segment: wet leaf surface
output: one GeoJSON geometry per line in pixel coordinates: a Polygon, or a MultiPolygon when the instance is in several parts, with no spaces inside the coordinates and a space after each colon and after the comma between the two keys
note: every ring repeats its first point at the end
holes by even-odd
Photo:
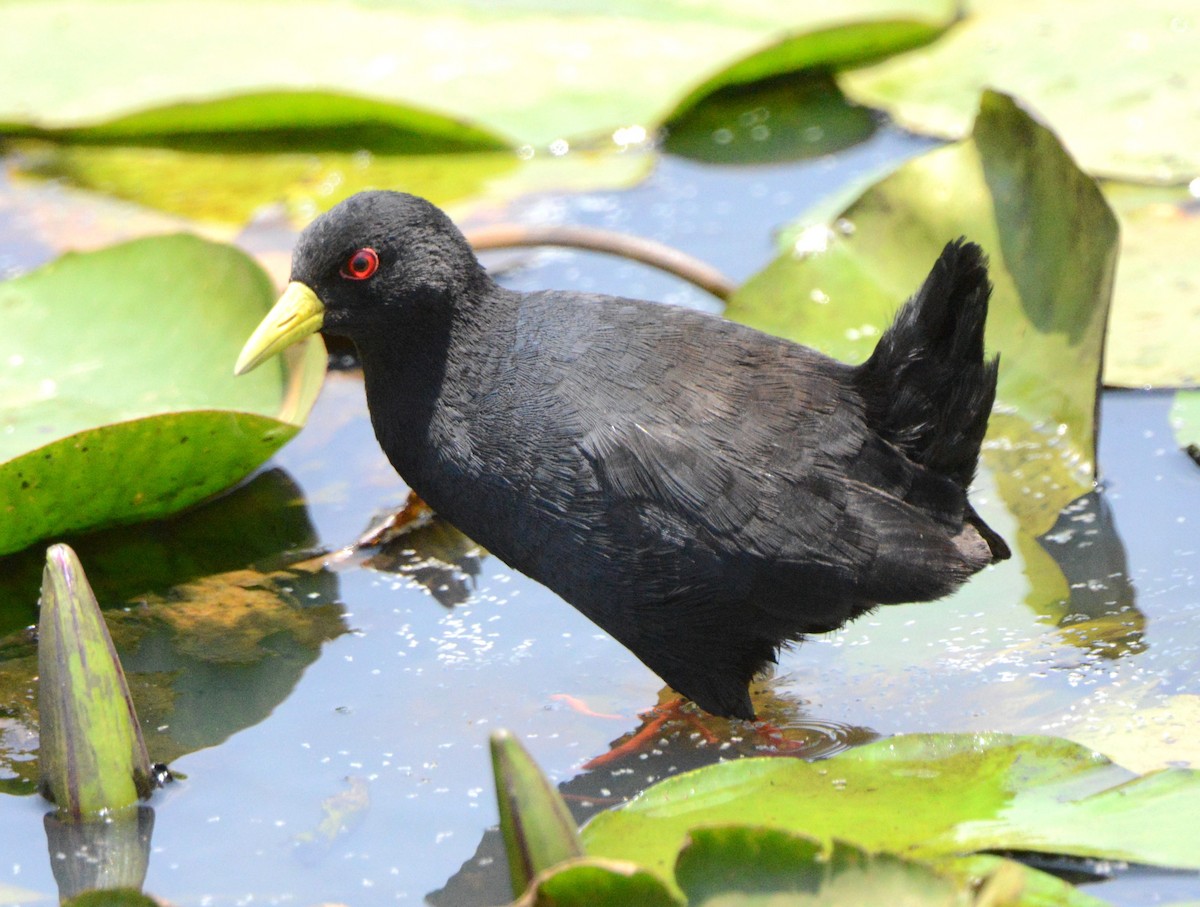
{"type": "Polygon", "coordinates": [[[152,133],[181,128],[205,132],[295,124],[346,125],[343,108],[377,123],[430,133],[445,141],[486,141],[488,136],[543,147],[556,140],[608,135],[618,128],[639,125],[650,131],[696,86],[717,87],[808,67],[825,68],[873,59],[933,39],[952,16],[952,5],[942,0],[856,0],[833,7],[802,7],[763,0],[734,4],[645,3],[585,4],[552,15],[536,5],[487,6],[461,0],[433,7],[418,1],[349,6],[316,0],[299,3],[174,0],[147,17],[140,2],[91,3],[75,0],[8,3],[0,17],[0,74],[8,90],[0,100],[0,120],[19,128],[62,129],[105,125],[95,132],[152,133]],[[311,89],[355,96],[342,104],[311,89]],[[263,35],[284,52],[263,53],[263,35]],[[105,67],[93,66],[97,49],[103,48],[105,67]],[[332,51],[353,46],[353,55],[332,51]]]}
{"type": "Polygon", "coordinates": [[[0,343],[0,488],[6,489],[0,552],[11,552],[55,534],[165,516],[190,506],[242,479],[299,430],[315,398],[325,367],[320,342],[307,343],[296,355],[244,383],[236,383],[229,366],[248,331],[274,299],[267,276],[242,252],[185,235],[137,240],[96,252],[70,255],[29,274],[0,284],[6,329],[0,343]],[[88,330],[70,330],[75,323],[87,323],[88,330]]]}
{"type": "Polygon", "coordinates": [[[1200,385],[1200,282],[1192,249],[1200,248],[1200,200],[1189,189],[1167,189],[1109,183],[1102,188],[1120,221],[1121,245],[1105,352],[1104,379],[1107,385],[1134,387],[1172,387],[1200,385]]]}
{"type": "Polygon", "coordinates": [[[741,760],[683,774],[662,782],[622,808],[596,817],[583,831],[588,854],[616,859],[629,859],[665,874],[689,828],[723,822],[752,823],[850,842],[867,849],[927,858],[1001,849],[1070,854],[1188,869],[1200,869],[1200,849],[1185,831],[1200,800],[1200,773],[1188,770],[1166,770],[1139,777],[1083,747],[1054,738],[983,735],[914,735],[882,740],[813,764],[789,760],[741,760]]]}
{"type": "Polygon", "coordinates": [[[1101,176],[1149,182],[1184,183],[1200,174],[1200,77],[1195,62],[1197,22],[1195,6],[1187,0],[1158,0],[1132,5],[1116,0],[1068,0],[1049,4],[1031,0],[976,0],[970,4],[965,19],[935,44],[871,67],[844,74],[839,81],[851,99],[885,109],[906,127],[954,139],[967,134],[980,91],[993,88],[1022,98],[1058,129],[1070,153],[1090,172],[1101,176]]]}

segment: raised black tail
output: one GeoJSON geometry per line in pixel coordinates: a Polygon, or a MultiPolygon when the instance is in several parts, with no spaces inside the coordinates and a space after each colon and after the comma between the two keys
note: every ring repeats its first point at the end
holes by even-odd
{"type": "MultiPolygon", "coordinates": [[[[919,291],[903,305],[869,359],[856,370],[856,381],[866,402],[868,421],[881,436],[904,451],[909,458],[967,488],[975,475],[980,449],[995,396],[999,359],[984,360],[984,331],[991,289],[985,256],[978,245],[960,239],[947,244],[919,291]]],[[[997,560],[1011,556],[1006,543],[967,506],[965,519],[979,531],[997,560]]]]}

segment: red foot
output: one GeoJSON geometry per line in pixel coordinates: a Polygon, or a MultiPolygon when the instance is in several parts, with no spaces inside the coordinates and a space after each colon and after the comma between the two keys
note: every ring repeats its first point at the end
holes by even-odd
{"type": "Polygon", "coordinates": [[[602,767],[645,748],[666,723],[673,718],[680,718],[692,725],[703,737],[708,744],[717,744],[720,738],[709,729],[694,715],[682,708],[687,701],[680,697],[641,713],[649,720],[630,738],[607,752],[591,759],[582,766],[584,770],[591,770],[602,767]]]}

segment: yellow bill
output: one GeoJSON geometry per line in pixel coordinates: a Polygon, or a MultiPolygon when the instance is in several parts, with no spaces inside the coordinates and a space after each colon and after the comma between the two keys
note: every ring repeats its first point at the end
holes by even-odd
{"type": "Polygon", "coordinates": [[[324,306],[313,290],[303,283],[294,281],[289,283],[282,295],[255,330],[242,349],[234,369],[234,375],[242,375],[256,367],[264,361],[304,338],[320,330],[323,324],[324,306]]]}

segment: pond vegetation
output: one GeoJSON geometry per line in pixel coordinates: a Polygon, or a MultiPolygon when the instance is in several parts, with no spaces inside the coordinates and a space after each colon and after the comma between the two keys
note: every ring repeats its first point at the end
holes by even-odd
{"type": "MultiPolygon", "coordinates": [[[[605,3],[553,14],[538,3],[123,2],[21,1],[0,9],[0,133],[7,167],[0,177],[0,513],[0,904],[36,903],[119,884],[177,903],[493,904],[519,896],[523,903],[754,903],[1179,904],[1200,902],[1199,784],[1200,430],[1200,86],[1195,65],[1200,19],[1188,3],[970,2],[867,0],[820,9],[773,3],[605,3]],[[671,696],[632,656],[572,609],[432,514],[360,541],[369,524],[407,498],[372,434],[351,349],[313,342],[241,379],[231,373],[239,349],[284,282],[296,233],[318,213],[369,186],[415,191],[446,207],[471,237],[507,223],[546,232],[570,224],[650,237],[711,264],[734,282],[726,316],[859,362],[947,241],[963,234],[986,249],[995,286],[986,344],[1001,355],[1000,385],[972,500],[1015,551],[946,601],[889,607],[791,651],[750,690],[763,727],[688,710],[661,721],[646,710],[671,696]],[[122,664],[149,756],[177,775],[101,837],[36,795],[47,739],[47,631],[34,633],[47,546],[65,540],[79,556],[122,664]],[[513,836],[493,827],[516,809],[550,842],[520,875],[513,836]],[[533,805],[505,806],[503,764],[533,790],[533,805]],[[639,727],[654,724],[650,749],[625,745],[639,727]]],[[[482,254],[505,286],[604,292],[719,310],[705,291],[631,261],[576,251],[507,248],[482,254]]],[[[43,611],[74,566],[55,546],[43,611]]]]}

